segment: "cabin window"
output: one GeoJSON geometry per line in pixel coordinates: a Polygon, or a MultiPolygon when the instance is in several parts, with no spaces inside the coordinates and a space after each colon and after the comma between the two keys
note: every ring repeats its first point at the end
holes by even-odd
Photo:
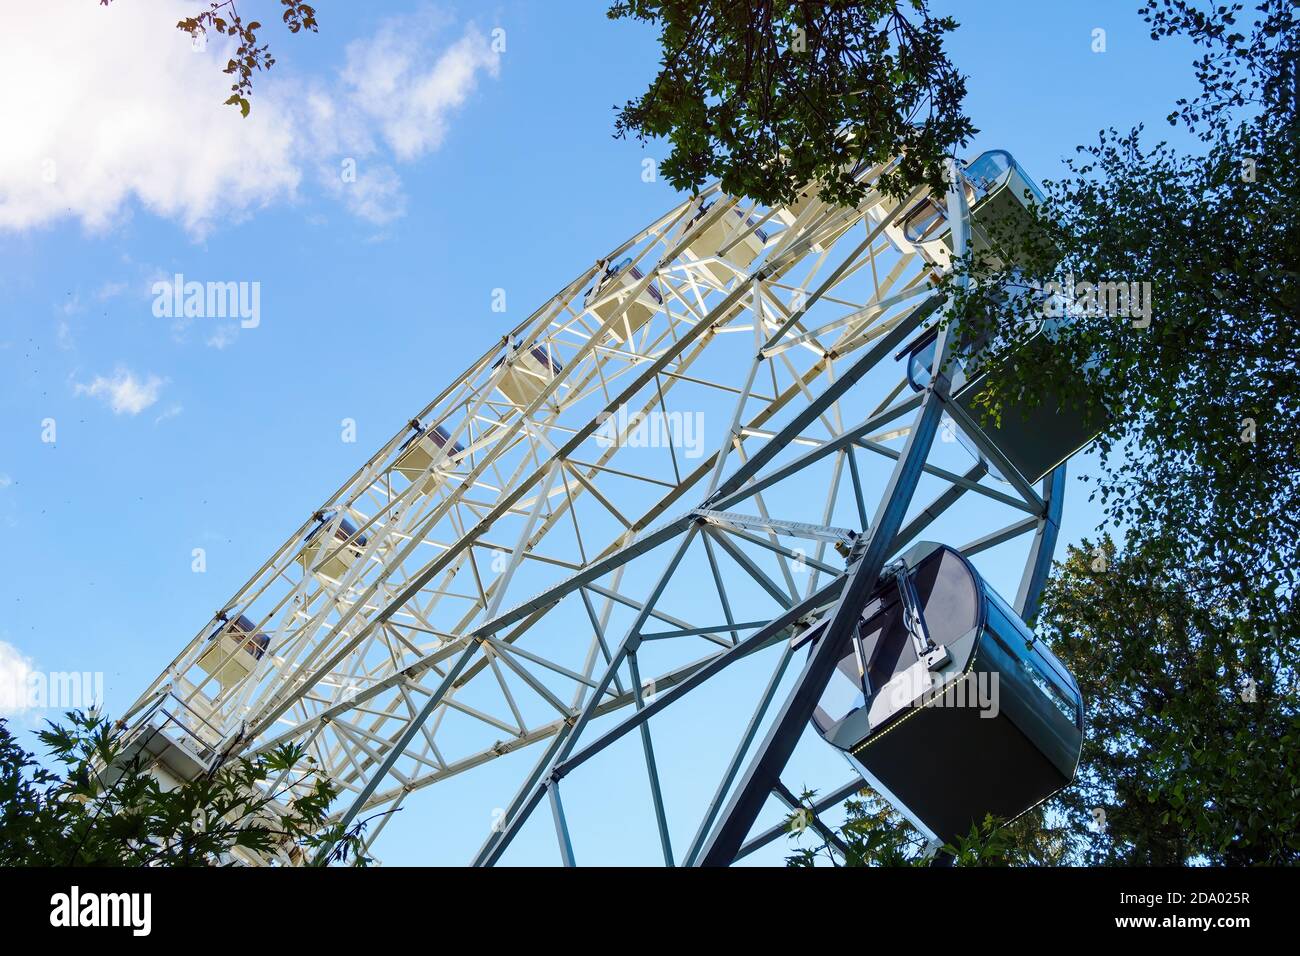
{"type": "Polygon", "coordinates": [[[981,154],[964,169],[964,175],[975,184],[977,191],[982,195],[990,191],[1015,163],[1010,154],[1003,150],[993,150],[981,154]]]}
{"type": "Polygon", "coordinates": [[[824,731],[856,709],[864,707],[865,701],[859,669],[857,652],[851,647],[849,653],[840,660],[820,700],[814,716],[817,726],[824,731]]]}
{"type": "Polygon", "coordinates": [[[1067,678],[1060,664],[1045,657],[1050,651],[1036,642],[1033,635],[1019,618],[991,588],[984,586],[988,598],[988,628],[997,641],[1016,661],[1021,671],[1050,703],[1072,724],[1081,727],[1082,716],[1078,692],[1067,678]]]}

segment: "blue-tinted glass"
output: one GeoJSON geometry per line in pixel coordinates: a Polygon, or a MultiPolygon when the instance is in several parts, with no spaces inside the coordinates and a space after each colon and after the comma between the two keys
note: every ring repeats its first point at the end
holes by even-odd
{"type": "Polygon", "coordinates": [[[861,680],[857,672],[857,657],[851,653],[839,662],[819,701],[814,717],[816,723],[820,729],[825,730],[855,710],[866,705],[861,680]]]}
{"type": "Polygon", "coordinates": [[[1077,686],[1047,647],[1034,641],[1033,635],[1019,618],[992,589],[985,585],[985,590],[990,599],[988,603],[988,625],[1003,646],[1014,656],[1022,672],[1067,720],[1077,725],[1080,718],[1077,686]]]}
{"type": "Polygon", "coordinates": [[[1011,168],[1015,161],[1008,152],[1001,150],[993,150],[981,154],[966,167],[965,174],[974,184],[981,194],[986,191],[1011,168]]]}
{"type": "Polygon", "coordinates": [[[904,231],[906,238],[911,242],[921,242],[933,236],[940,228],[946,226],[946,215],[943,209],[933,201],[926,199],[909,214],[905,222],[904,231]]]}

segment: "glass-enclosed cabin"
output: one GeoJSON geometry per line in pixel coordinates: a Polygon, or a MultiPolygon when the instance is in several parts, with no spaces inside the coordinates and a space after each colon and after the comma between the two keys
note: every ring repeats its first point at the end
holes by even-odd
{"type": "Polygon", "coordinates": [[[1070,783],[1078,763],[1083,733],[1083,700],[1077,683],[1053,654],[957,550],[925,542],[910,549],[862,608],[860,623],[816,709],[813,723],[823,738],[842,751],[865,778],[926,834],[949,843],[989,815],[1011,820],[1070,783]]]}

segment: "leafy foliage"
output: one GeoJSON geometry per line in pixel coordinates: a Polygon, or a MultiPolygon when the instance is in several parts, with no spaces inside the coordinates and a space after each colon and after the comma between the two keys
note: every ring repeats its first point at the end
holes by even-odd
{"type": "Polygon", "coordinates": [[[1071,550],[1045,594],[1041,632],[1070,667],[1084,692],[1087,732],[1077,781],[1055,801],[1054,810],[1069,823],[1077,860],[1093,865],[1276,864],[1300,862],[1300,717],[1293,619],[1285,630],[1215,598],[1214,567],[1183,564],[1179,542],[1144,539],[1120,555],[1109,538],[1071,550]]]}
{"type": "Polygon", "coordinates": [[[1296,582],[1296,544],[1300,523],[1300,353],[1294,319],[1300,308],[1300,160],[1294,94],[1297,14],[1285,0],[1263,2],[1246,33],[1232,31],[1241,5],[1199,11],[1191,3],[1153,0],[1144,7],[1156,38],[1183,32],[1212,51],[1195,64],[1202,92],[1169,116],[1207,143],[1203,152],[1185,155],[1165,143],[1145,144],[1144,130],[1105,131],[1070,164],[1071,178],[1050,186],[1039,224],[1051,238],[1050,250],[1016,236],[1001,236],[998,245],[1015,250],[1012,255],[973,254],[965,265],[975,285],[967,301],[970,322],[1005,338],[1044,308],[1044,285],[1065,275],[1092,282],[1149,283],[1149,324],[1101,307],[1075,311],[1059,326],[1049,354],[1002,366],[988,387],[988,406],[998,414],[1054,391],[1105,416],[1110,424],[1101,442],[1105,468],[1095,487],[1111,524],[1167,547],[1177,531],[1181,562],[1212,569],[1211,585],[1223,601],[1250,602],[1249,613],[1276,624],[1284,615],[1296,582]]]}
{"type": "Polygon", "coordinates": [[[146,752],[124,739],[118,728],[97,713],[69,712],[63,724],[50,723],[38,735],[55,769],[46,768],[20,746],[4,721],[0,719],[0,866],[203,866],[236,863],[242,851],[294,863],[306,861],[316,849],[331,845],[328,861],[365,865],[363,823],[342,834],[328,824],[328,810],[338,790],[313,768],[314,760],[298,745],[287,744],[265,754],[225,761],[209,772],[169,790],[150,771],[146,752]]]}
{"type": "MultiPolygon", "coordinates": [[[[276,61],[270,52],[268,44],[259,44],[257,34],[263,25],[257,20],[243,21],[236,9],[234,0],[209,0],[209,8],[176,23],[178,29],[188,34],[196,41],[206,36],[208,29],[237,40],[238,44],[234,57],[229,60],[223,72],[233,76],[232,93],[224,104],[238,107],[245,118],[249,115],[254,72],[269,70],[276,61]]],[[[314,8],[302,0],[279,0],[283,8],[282,19],[290,32],[296,34],[304,30],[319,32],[314,8]]],[[[108,6],[112,0],[100,0],[101,5],[108,6]]]]}
{"type": "Polygon", "coordinates": [[[844,804],[845,821],[833,831],[818,822],[810,826],[814,792],[808,790],[800,796],[801,809],[792,813],[785,824],[794,847],[786,859],[788,867],[811,867],[820,863],[843,867],[928,867],[939,858],[956,865],[1004,866],[1057,864],[1064,860],[1066,845],[1063,832],[1046,824],[1042,812],[1036,810],[1008,824],[989,815],[954,844],[943,845],[940,858],[928,847],[926,839],[910,823],[868,788],[844,804]]]}
{"type": "Polygon", "coordinates": [[[1300,366],[1295,323],[1300,307],[1300,130],[1296,127],[1298,14],[1287,0],[1262,0],[1253,10],[1181,0],[1148,0],[1142,7],[1154,40],[1185,37],[1203,51],[1193,63],[1199,92],[1176,103],[1167,120],[1189,131],[1200,146],[1189,152],[1150,138],[1145,129],[1103,131],[1068,163],[1069,176],[1048,186],[1032,229],[1013,222],[994,224],[946,282],[958,301],[960,343],[983,342],[1013,360],[989,365],[982,414],[996,420],[1049,400],[1103,418],[1102,469],[1092,488],[1110,528],[1125,534],[1122,548],[1107,535],[1071,550],[1045,591],[1037,627],[1079,681],[1087,706],[1087,733],[1077,781],[1044,808],[1067,861],[1098,865],[1296,863],[1300,855],[1300,761],[1296,756],[1296,585],[1300,498],[1300,366]],[[1136,317],[1115,294],[1069,297],[1046,347],[1020,351],[1071,278],[1078,283],[1150,283],[1149,313],[1136,317]]]}
{"type": "Polygon", "coordinates": [[[617,110],[616,137],[669,138],[673,148],[660,169],[680,191],[697,191],[708,180],[719,178],[725,191],[770,204],[792,202],[807,183],[821,180],[825,196],[856,206],[864,190],[847,172],[859,163],[878,164],[900,157],[899,166],[888,174],[884,185],[901,195],[923,181],[939,185],[944,157],[975,131],[960,110],[966,84],[945,56],[943,41],[956,22],[930,14],[927,0],[872,0],[868,2],[769,0],[741,4],[720,0],[618,0],[608,9],[609,18],[645,21],[658,26],[663,54],[660,71],[646,92],[617,110]]]}

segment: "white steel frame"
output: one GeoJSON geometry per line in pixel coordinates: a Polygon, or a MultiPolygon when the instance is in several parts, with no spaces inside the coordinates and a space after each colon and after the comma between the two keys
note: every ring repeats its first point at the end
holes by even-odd
{"type": "MultiPolygon", "coordinates": [[[[483,354],[325,502],[192,639],[127,712],[138,728],[168,695],[198,708],[222,733],[221,754],[255,753],[289,740],[304,745],[341,791],[338,821],[398,808],[414,793],[528,747],[539,754],[473,862],[496,863],[542,799],[551,807],[562,863],[577,862],[560,788],[565,776],[635,729],[639,738],[665,864],[698,863],[768,716],[803,630],[833,607],[846,581],[844,556],[876,534],[870,518],[892,503],[898,529],[874,549],[888,559],[970,495],[1009,515],[963,548],[970,555],[1021,537],[1029,542],[1017,609],[1032,618],[1059,524],[1063,467],[1034,490],[937,389],[914,395],[892,369],[895,354],[933,309],[933,286],[945,266],[904,242],[894,222],[922,193],[899,202],[874,189],[884,166],[858,172],[869,191],[857,210],[810,200],[798,214],[735,200],[712,187],[700,197],[714,205],[692,224],[697,200],[687,200],[599,260],[483,354]],[[657,767],[665,742],[652,736],[652,719],[734,663],[766,651],[775,658],[771,676],[753,688],[754,711],[687,846],[674,848],[657,767]],[[242,613],[271,640],[246,679],[223,688],[197,665],[214,630],[242,613]],[[979,463],[958,471],[927,458],[940,404],[1010,482],[999,486],[979,463]],[[677,439],[637,445],[637,415],[666,423],[704,408],[725,424],[695,460],[677,439]],[[629,257],[643,274],[604,322],[582,303],[605,263],[629,257]],[[415,423],[448,436],[421,476],[394,467],[415,423]],[[887,477],[909,458],[943,489],[928,502],[897,494],[887,477]],[[621,316],[653,280],[664,299],[654,318],[628,338],[621,316]],[[768,235],[763,253],[748,271],[731,267],[726,252],[759,227],[768,235]],[[715,256],[698,259],[690,244],[719,222],[733,234],[715,256]],[[524,406],[497,388],[506,374],[536,377],[536,396],[524,406]],[[686,560],[708,568],[703,587],[716,596],[718,612],[699,616],[700,573],[679,581],[686,560]],[[539,351],[561,367],[551,378],[544,362],[512,371],[502,358],[539,351]],[[303,539],[324,515],[323,545],[304,560],[303,539]],[[319,567],[339,556],[350,558],[340,579],[321,576],[319,567]],[[345,542],[331,536],[345,516],[357,530],[345,542]]],[[[745,855],[776,835],[770,830],[750,838],[734,855],[745,855]]],[[[822,809],[862,782],[850,781],[817,802],[822,809]]],[[[381,814],[366,836],[372,845],[392,816],[381,814]]],[[[778,779],[771,792],[788,805],[793,797],[778,779]]]]}

